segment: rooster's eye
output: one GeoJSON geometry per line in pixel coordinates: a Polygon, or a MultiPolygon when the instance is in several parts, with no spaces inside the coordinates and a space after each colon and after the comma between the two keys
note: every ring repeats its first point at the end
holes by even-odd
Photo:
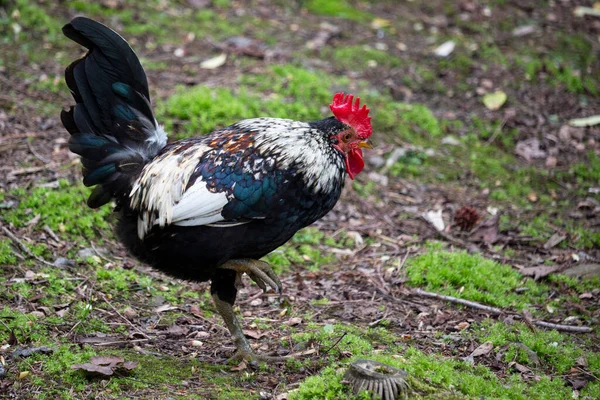
{"type": "Polygon", "coordinates": [[[350,141],[352,137],[351,133],[348,132],[344,134],[343,133],[342,140],[346,143],[350,141]]]}

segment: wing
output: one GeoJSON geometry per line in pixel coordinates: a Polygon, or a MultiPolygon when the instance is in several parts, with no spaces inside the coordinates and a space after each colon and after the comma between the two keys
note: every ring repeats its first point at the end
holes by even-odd
{"type": "Polygon", "coordinates": [[[293,177],[290,169],[278,169],[276,153],[257,148],[253,132],[234,130],[221,130],[218,134],[207,137],[178,142],[169,146],[154,160],[146,166],[135,183],[131,192],[131,207],[139,212],[138,234],[141,239],[154,225],[165,226],[171,224],[186,226],[208,225],[222,227],[234,226],[250,222],[255,219],[266,219],[275,205],[285,201],[278,193],[285,192],[285,188],[293,177]]]}

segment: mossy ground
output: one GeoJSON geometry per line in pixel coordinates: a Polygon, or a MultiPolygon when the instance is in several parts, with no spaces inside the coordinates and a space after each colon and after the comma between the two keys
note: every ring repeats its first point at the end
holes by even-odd
{"type": "Polygon", "coordinates": [[[0,5],[0,86],[0,169],[0,223],[20,240],[26,251],[0,232],[0,361],[8,371],[0,381],[0,393],[25,398],[177,398],[256,399],[264,393],[299,399],[370,398],[365,393],[354,397],[342,382],[343,370],[354,358],[371,358],[407,370],[415,398],[529,399],[600,398],[600,353],[597,348],[600,280],[553,275],[538,283],[520,274],[519,267],[598,263],[600,242],[597,217],[600,158],[598,127],[570,128],[568,119],[600,114],[598,46],[593,26],[573,16],[570,2],[541,3],[530,9],[508,1],[483,1],[470,7],[454,1],[410,2],[352,0],[287,2],[234,1],[190,2],[38,2],[18,0],[0,5]],[[324,220],[299,232],[291,241],[265,258],[282,275],[285,296],[261,296],[251,284],[240,292],[238,311],[257,351],[308,352],[307,358],[282,365],[249,365],[238,371],[223,363],[234,347],[211,303],[207,285],[178,281],[149,270],[128,256],[113,236],[111,207],[89,210],[84,202],[90,190],[80,185],[79,162],[68,154],[57,114],[71,102],[61,77],[63,68],[81,53],[60,34],[61,26],[77,13],[94,17],[119,30],[132,43],[147,70],[157,117],[174,139],[204,134],[243,118],[265,116],[312,120],[327,116],[332,92],[357,92],[372,111],[376,149],[367,154],[367,168],[347,189],[340,204],[324,220]],[[446,222],[452,223],[452,211],[465,205],[476,207],[483,219],[490,218],[487,209],[499,212],[499,242],[473,242],[453,225],[440,236],[421,218],[424,212],[443,207],[446,222]],[[131,375],[92,380],[70,367],[95,355],[115,355],[140,363],[131,375]],[[272,53],[263,59],[230,52],[225,65],[213,71],[200,69],[200,62],[221,53],[221,42],[238,35],[262,41],[272,53]],[[498,317],[464,307],[410,296],[412,287],[502,308],[507,315],[498,317]],[[557,323],[592,326],[592,334],[572,334],[530,327],[525,316],[557,323]],[[508,103],[497,112],[485,109],[481,96],[497,89],[508,93],[508,103]],[[321,48],[305,46],[324,29],[324,21],[341,29],[321,48]],[[9,357],[16,347],[49,346],[54,352],[15,359],[9,357]],[[526,160],[515,148],[535,138],[545,156],[526,160]],[[456,43],[455,51],[447,58],[433,57],[432,50],[449,39],[456,43]],[[494,348],[471,362],[465,360],[475,348],[490,341],[494,348]],[[555,233],[565,237],[558,245],[543,247],[555,233]],[[523,38],[513,32],[522,26],[533,26],[523,38]]]}

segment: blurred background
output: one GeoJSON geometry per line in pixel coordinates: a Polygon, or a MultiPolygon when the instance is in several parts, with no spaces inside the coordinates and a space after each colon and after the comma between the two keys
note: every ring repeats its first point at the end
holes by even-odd
{"type": "MultiPolygon", "coordinates": [[[[97,310],[112,310],[97,292],[110,294],[120,312],[131,305],[135,326],[167,328],[184,324],[178,318],[190,318],[183,304],[200,304],[197,315],[212,317],[204,286],[181,283],[143,271],[112,238],[110,207],[90,211],[84,204],[89,191],[80,184],[80,162],[67,148],[67,134],[60,123],[59,112],[73,103],[63,79],[64,68],[84,51],[61,35],[61,27],[77,14],[97,19],[122,34],[136,51],[147,73],[157,118],[173,139],[204,134],[244,118],[265,116],[314,121],[328,115],[333,92],[354,92],[372,109],[375,149],[366,154],[366,171],[348,183],[341,203],[322,221],[298,234],[292,242],[267,258],[283,275],[297,303],[293,316],[306,322],[315,305],[373,298],[373,276],[380,276],[390,295],[411,285],[519,311],[529,307],[536,317],[562,322],[573,312],[597,328],[600,265],[600,2],[559,0],[414,1],[320,0],[291,1],[241,0],[63,1],[1,0],[0,9],[0,197],[0,247],[0,310],[8,325],[0,326],[0,343],[11,343],[14,332],[23,331],[22,342],[59,345],[52,362],[39,358],[10,366],[12,375],[28,370],[36,380],[0,382],[0,391],[22,388],[33,395],[67,369],[66,385],[50,385],[61,396],[105,393],[69,369],[72,363],[82,361],[103,348],[73,350],[74,335],[119,332],[127,337],[130,326],[97,310]],[[163,318],[151,310],[164,304],[179,306],[163,318]],[[41,325],[19,316],[34,312],[41,325]],[[524,276],[550,279],[540,286],[524,276]],[[349,279],[360,267],[367,277],[349,279]],[[295,280],[307,279],[308,293],[295,280]],[[553,274],[571,269],[569,276],[553,274]]],[[[273,375],[256,371],[216,389],[218,373],[197,386],[180,387],[174,381],[199,379],[198,368],[210,369],[210,359],[185,360],[185,377],[169,369],[169,359],[138,358],[145,370],[168,369],[171,377],[137,374],[139,381],[111,380],[114,393],[157,395],[145,381],[156,379],[168,388],[198,395],[210,387],[215,398],[229,398],[222,388],[256,399],[262,387],[275,394],[278,382],[293,390],[309,375],[322,373],[302,389],[306,399],[324,395],[315,388],[342,379],[334,370],[321,370],[344,359],[343,350],[367,356],[396,342],[377,336],[372,349],[335,350],[335,359],[273,375]]],[[[455,334],[459,322],[471,318],[467,325],[483,321],[479,314],[460,317],[456,308],[440,320],[427,302],[393,307],[379,299],[368,313],[327,307],[311,329],[290,322],[288,330],[331,345],[342,334],[360,339],[361,333],[332,325],[334,317],[366,332],[374,320],[387,320],[386,327],[397,336],[428,325],[442,334],[455,334]]],[[[531,341],[566,343],[567,357],[545,363],[541,380],[566,372],[583,352],[592,351],[590,366],[577,367],[594,376],[578,388],[566,378],[549,385],[547,395],[571,396],[574,390],[590,397],[600,396],[598,346],[567,347],[570,337],[542,337],[531,341]]],[[[439,363],[429,353],[468,356],[474,343],[492,340],[496,346],[509,346],[505,334],[488,326],[487,336],[460,338],[443,350],[426,341],[420,349],[403,355],[413,373],[427,376],[439,363]]],[[[504,397],[502,378],[511,367],[495,364],[492,356],[484,363],[495,393],[461,390],[460,395],[504,397]]],[[[210,354],[230,339],[214,328],[204,347],[182,352],[210,354]]],[[[180,345],[168,340],[146,350],[183,358],[180,345]]],[[[541,393],[528,373],[518,371],[525,383],[518,393],[541,393]]],[[[446,374],[439,384],[446,389],[465,377],[446,374]]],[[[265,314],[281,312],[281,304],[264,301],[265,314]]],[[[193,329],[170,336],[183,340],[193,329]]],[[[342,386],[331,389],[333,398],[343,392],[342,386]]],[[[539,344],[540,355],[554,351],[539,344]]],[[[251,329],[269,329],[270,322],[251,329]]]]}

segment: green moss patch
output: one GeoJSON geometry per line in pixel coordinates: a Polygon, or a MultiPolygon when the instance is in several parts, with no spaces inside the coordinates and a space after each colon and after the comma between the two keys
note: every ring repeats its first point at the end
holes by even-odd
{"type": "Polygon", "coordinates": [[[357,21],[367,21],[373,18],[373,16],[367,12],[359,10],[356,6],[360,2],[355,2],[352,4],[346,0],[309,0],[305,3],[305,7],[312,13],[319,15],[337,17],[357,21]]]}
{"type": "Polygon", "coordinates": [[[478,255],[471,255],[465,252],[431,251],[407,260],[406,273],[410,284],[449,295],[502,307],[510,307],[521,310],[529,305],[542,301],[549,290],[545,285],[535,283],[531,280],[523,278],[519,273],[509,266],[500,264],[478,255]],[[515,289],[525,286],[528,290],[523,293],[516,293],[515,289]]]}
{"type": "Polygon", "coordinates": [[[111,212],[111,208],[107,206],[96,210],[91,210],[87,207],[86,200],[90,193],[89,189],[79,185],[73,185],[65,180],[61,180],[58,188],[37,187],[28,192],[23,189],[18,189],[11,194],[19,200],[18,206],[4,214],[3,219],[16,227],[24,227],[39,214],[39,221],[35,224],[35,228],[42,229],[44,225],[48,225],[57,235],[61,235],[78,240],[82,238],[89,239],[96,239],[110,234],[110,226],[106,218],[111,212]]]}

